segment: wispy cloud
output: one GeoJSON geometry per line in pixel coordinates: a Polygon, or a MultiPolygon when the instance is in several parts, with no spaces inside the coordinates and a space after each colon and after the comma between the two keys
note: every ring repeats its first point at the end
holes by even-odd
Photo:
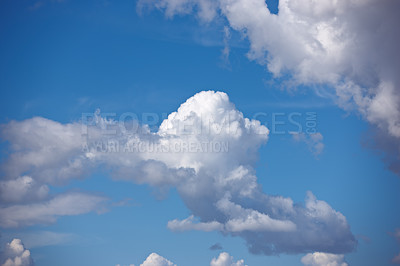
{"type": "Polygon", "coordinates": [[[315,156],[319,156],[323,151],[324,147],[323,138],[322,134],[318,132],[310,134],[308,134],[300,132],[301,133],[290,133],[292,134],[292,138],[297,142],[302,142],[306,144],[311,153],[315,156]]]}
{"type": "Polygon", "coordinates": [[[40,247],[51,246],[64,245],[73,243],[75,241],[80,240],[80,236],[73,233],[65,233],[49,231],[44,231],[40,230],[38,231],[16,231],[6,232],[2,234],[2,239],[8,239],[17,238],[23,240],[25,246],[29,249],[40,247]]]}
{"type": "Polygon", "coordinates": [[[94,211],[100,212],[104,212],[103,202],[107,200],[105,197],[94,195],[72,192],[74,193],[68,193],[60,194],[49,200],[32,204],[14,205],[0,208],[0,226],[6,228],[15,227],[28,226],[40,223],[45,224],[54,223],[58,217],[63,216],[79,215],[94,211]]]}

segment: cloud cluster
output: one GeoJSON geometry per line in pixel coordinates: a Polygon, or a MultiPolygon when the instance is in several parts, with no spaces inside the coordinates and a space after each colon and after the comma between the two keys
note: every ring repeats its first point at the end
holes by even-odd
{"type": "Polygon", "coordinates": [[[63,124],[42,118],[35,118],[4,125],[2,135],[10,144],[10,155],[4,166],[5,182],[12,182],[28,174],[35,185],[25,190],[20,202],[4,201],[0,209],[1,227],[18,226],[54,222],[57,217],[64,215],[75,215],[101,209],[103,197],[78,193],[67,193],[34,203],[25,203],[25,199],[32,198],[42,186],[49,184],[61,184],[73,178],[82,178],[96,168],[108,169],[113,178],[152,186],[161,189],[175,187],[193,216],[168,222],[168,227],[175,231],[195,230],[216,231],[245,238],[250,252],[263,254],[298,253],[313,251],[340,253],[353,251],[356,241],[344,216],[323,201],[318,199],[309,191],[304,205],[295,203],[288,197],[265,195],[257,181],[254,166],[258,156],[258,149],[267,141],[269,130],[258,121],[245,118],[230,101],[228,95],[222,92],[203,91],[190,98],[164,120],[157,131],[150,131],[147,125],[138,125],[129,129],[117,121],[104,119],[97,112],[88,123],[81,124],[77,123],[63,124]]]}
{"type": "Polygon", "coordinates": [[[301,262],[306,266],[348,266],[348,265],[344,260],[344,255],[331,254],[327,253],[316,252],[307,254],[303,257],[302,256],[301,262]]]}
{"type": "Polygon", "coordinates": [[[210,266],[245,266],[244,261],[243,259],[236,261],[234,261],[234,258],[227,253],[225,252],[223,252],[219,254],[218,258],[213,258],[210,263],[210,266]]]}
{"type": "Polygon", "coordinates": [[[25,249],[24,245],[20,239],[14,239],[9,243],[7,243],[4,250],[1,254],[0,261],[2,266],[33,266],[34,264],[29,250],[25,249]]]}
{"type": "Polygon", "coordinates": [[[400,152],[400,80],[398,74],[400,70],[400,55],[397,50],[400,45],[400,38],[396,28],[400,23],[400,2],[395,0],[324,0],[320,1],[304,0],[279,0],[279,14],[271,14],[264,0],[164,0],[160,1],[148,0],[140,0],[137,8],[154,7],[163,10],[168,18],[180,14],[196,14],[200,20],[208,22],[219,16],[224,17],[231,28],[242,33],[250,42],[248,57],[267,67],[277,78],[290,76],[290,80],[284,80],[287,87],[305,85],[324,97],[335,96],[338,105],[346,110],[354,110],[368,121],[377,130],[375,146],[386,151],[387,155],[385,159],[393,171],[400,174],[399,156],[400,152]],[[389,145],[380,144],[389,142],[389,145]]]}

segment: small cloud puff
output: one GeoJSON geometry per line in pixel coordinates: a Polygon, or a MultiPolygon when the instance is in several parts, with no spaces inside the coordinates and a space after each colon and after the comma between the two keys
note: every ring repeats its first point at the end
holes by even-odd
{"type": "Polygon", "coordinates": [[[161,256],[156,253],[151,253],[146,259],[140,266],[175,266],[177,265],[173,263],[165,258],[161,256]]]}
{"type": "Polygon", "coordinates": [[[344,260],[344,255],[338,254],[334,254],[318,252],[313,252],[315,253],[309,253],[302,257],[301,262],[306,266],[348,266],[348,265],[344,260]]]}
{"type": "Polygon", "coordinates": [[[220,243],[216,243],[208,248],[211,250],[221,250],[222,248],[221,244],[220,243]]]}
{"type": "Polygon", "coordinates": [[[248,266],[244,264],[244,260],[243,259],[236,261],[233,260],[235,259],[226,252],[223,252],[219,254],[218,258],[213,258],[210,263],[210,266],[248,266]]]}

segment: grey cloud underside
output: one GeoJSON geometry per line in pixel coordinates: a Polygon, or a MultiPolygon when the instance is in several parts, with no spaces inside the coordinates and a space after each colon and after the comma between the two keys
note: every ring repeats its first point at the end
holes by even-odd
{"type": "Polygon", "coordinates": [[[304,85],[324,97],[335,94],[334,101],[343,109],[357,112],[377,130],[375,146],[388,154],[383,158],[391,170],[400,174],[400,54],[397,49],[400,45],[400,37],[398,25],[400,25],[400,2],[396,0],[323,0],[319,1],[305,0],[279,0],[279,14],[271,14],[264,0],[146,0],[139,0],[138,9],[154,7],[165,12],[166,16],[171,18],[176,15],[194,15],[204,22],[210,22],[219,17],[225,18],[231,28],[242,33],[250,42],[248,57],[264,65],[278,78],[287,75],[292,77],[284,82],[288,88],[304,85]]]}
{"type": "Polygon", "coordinates": [[[226,93],[209,91],[199,93],[189,99],[163,121],[157,132],[150,132],[146,124],[126,133],[116,122],[103,119],[98,114],[94,116],[94,122],[83,129],[80,123],[64,124],[38,117],[19,122],[14,121],[3,126],[2,137],[10,143],[10,154],[2,169],[3,179],[2,184],[12,189],[10,182],[21,182],[21,176],[30,176],[24,180],[33,185],[17,191],[19,198],[6,197],[1,200],[0,214],[2,227],[13,227],[52,222],[62,215],[75,215],[100,210],[105,197],[80,193],[59,194],[51,198],[45,193],[37,198],[38,190],[47,185],[61,185],[75,178],[83,178],[95,169],[106,169],[114,179],[131,181],[140,184],[148,184],[156,188],[165,189],[174,186],[193,215],[185,219],[169,221],[167,226],[174,231],[196,230],[215,231],[244,238],[251,252],[264,254],[295,253],[318,251],[334,253],[352,252],[357,243],[344,216],[308,191],[305,204],[296,204],[288,197],[264,195],[258,183],[254,167],[257,157],[257,151],[268,139],[269,130],[258,121],[245,118],[230,101],[226,93]],[[227,143],[228,150],[216,150],[210,149],[193,152],[186,148],[211,143],[227,143]],[[89,143],[119,143],[119,148],[99,149],[89,143]],[[127,149],[122,147],[148,147],[140,151],[127,149]],[[104,127],[115,130],[114,134],[104,134],[104,127]],[[174,151],[171,147],[180,148],[174,151]],[[30,213],[26,217],[23,212],[30,213]]]}

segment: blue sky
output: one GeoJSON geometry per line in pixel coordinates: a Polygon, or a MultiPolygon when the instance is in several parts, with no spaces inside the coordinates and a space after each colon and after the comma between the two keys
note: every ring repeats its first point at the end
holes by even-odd
{"type": "MultiPolygon", "coordinates": [[[[146,6],[139,12],[135,1],[7,1],[0,2],[0,122],[2,126],[2,152],[1,185],[3,194],[9,181],[31,175],[35,186],[48,186],[48,195],[24,194],[20,198],[9,200],[3,195],[0,208],[8,210],[14,206],[29,206],[72,193],[80,193],[100,198],[100,205],[73,215],[56,215],[57,219],[27,221],[28,217],[16,226],[2,222],[0,242],[5,245],[15,238],[21,239],[36,265],[140,265],[153,251],[178,265],[207,265],[223,251],[248,265],[324,265],[301,263],[306,253],[321,252],[343,254],[347,265],[390,265],[400,249],[394,232],[400,225],[400,216],[398,211],[400,180],[396,172],[389,169],[389,164],[399,162],[386,159],[394,154],[381,145],[374,132],[394,141],[391,147],[398,147],[399,137],[390,121],[397,121],[398,95],[397,78],[391,79],[391,73],[380,76],[386,69],[386,54],[377,54],[380,69],[367,70],[361,54],[333,65],[315,65],[322,60],[306,53],[302,64],[286,59],[292,48],[271,42],[259,39],[260,26],[240,20],[221,2],[216,15],[207,22],[201,17],[199,0],[183,11],[172,7],[170,1],[164,0],[158,7],[154,1],[140,1],[146,6]],[[12,159],[26,149],[35,152],[55,143],[46,142],[46,137],[58,124],[65,130],[71,125],[79,124],[83,114],[94,113],[98,107],[102,114],[113,113],[116,120],[128,112],[136,114],[141,125],[148,124],[155,133],[164,118],[197,93],[210,90],[227,93],[235,111],[243,113],[244,117],[261,121],[260,130],[265,126],[269,129],[268,142],[254,136],[255,159],[241,165],[255,172],[261,194],[291,198],[301,213],[304,208],[307,190],[343,215],[357,243],[343,252],[336,252],[335,243],[326,250],[312,250],[299,244],[297,252],[285,248],[272,255],[255,254],[248,249],[250,241],[245,233],[226,229],[209,231],[193,230],[178,232],[167,227],[168,222],[177,219],[181,221],[193,214],[199,223],[217,221],[219,216],[197,215],[202,211],[190,205],[180,186],[172,183],[165,187],[151,181],[116,175],[121,165],[106,162],[124,159],[111,157],[96,166],[82,165],[83,170],[61,180],[42,177],[47,168],[59,170],[61,162],[45,158],[43,167],[33,163],[26,168],[23,159],[12,159]],[[355,86],[346,91],[355,99],[359,88],[377,89],[368,100],[372,107],[367,108],[357,100],[342,101],[343,90],[348,81],[355,86]],[[375,101],[389,79],[394,85],[392,101],[382,106],[395,113],[377,111],[375,101]],[[317,74],[304,74],[304,62],[309,62],[317,74]],[[278,78],[273,63],[278,57],[283,66],[278,78]],[[362,78],[371,72],[378,73],[370,85],[362,78]],[[297,137],[290,133],[298,128],[288,118],[292,118],[303,128],[297,137]],[[34,117],[46,118],[42,127],[35,129],[34,117]],[[307,128],[315,129],[322,138],[312,139],[307,128]],[[222,250],[209,250],[216,242],[222,246],[222,250]],[[352,73],[346,72],[350,63],[356,68],[352,73]],[[229,29],[230,37],[224,36],[224,28],[229,29]],[[228,58],[223,55],[224,46],[228,51],[228,58]],[[314,124],[306,124],[311,115],[314,124]],[[38,140],[39,147],[29,143],[38,140]],[[20,133],[25,126],[28,132],[20,133]]],[[[232,201],[247,210],[259,209],[250,203],[244,203],[232,196],[232,201]]],[[[0,214],[3,222],[12,218],[6,210],[0,214]]],[[[273,13],[277,12],[277,2],[267,1],[273,13]]],[[[254,144],[251,136],[243,140],[245,146],[254,144]]],[[[372,44],[364,46],[366,51],[380,48],[372,44]]],[[[169,168],[165,175],[177,169],[162,160],[169,168]]],[[[325,232],[332,233],[329,225],[336,226],[327,222],[325,232]]],[[[271,36],[278,33],[270,29],[264,29],[271,36]]],[[[384,10],[390,1],[378,5],[384,10]]],[[[224,99],[220,108],[229,108],[224,99]]],[[[291,221],[299,227],[295,215],[291,221]]],[[[339,19],[346,20],[346,15],[338,15],[339,19]]],[[[283,19],[282,27],[290,27],[283,19]]],[[[344,13],[353,10],[346,6],[344,13]]],[[[206,94],[211,98],[218,94],[206,94]]]]}

